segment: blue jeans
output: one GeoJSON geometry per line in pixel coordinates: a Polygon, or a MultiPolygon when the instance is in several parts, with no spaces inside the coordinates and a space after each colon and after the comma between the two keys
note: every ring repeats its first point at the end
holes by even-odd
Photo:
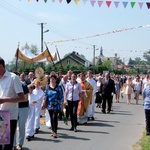
{"type": "Polygon", "coordinates": [[[29,107],[25,107],[23,108],[19,108],[18,117],[18,124],[19,132],[18,130],[18,135],[17,137],[15,133],[14,141],[14,144],[12,145],[16,146],[18,145],[23,146],[24,142],[25,134],[25,127],[28,115],[29,107]],[[16,140],[18,137],[18,144],[16,145],[16,140]]]}

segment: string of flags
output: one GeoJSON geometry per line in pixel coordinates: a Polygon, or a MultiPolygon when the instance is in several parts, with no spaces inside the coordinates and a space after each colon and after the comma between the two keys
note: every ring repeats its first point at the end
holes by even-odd
{"type": "MultiPolygon", "coordinates": [[[[122,3],[122,5],[125,9],[129,4],[131,8],[134,8],[137,4],[141,10],[144,4],[145,5],[146,5],[149,10],[150,8],[150,2],[142,2],[142,0],[138,2],[134,1],[129,1],[131,2],[127,1],[120,1],[116,0],[118,1],[106,0],[82,0],[85,5],[88,1],[89,1],[93,7],[94,7],[96,3],[98,3],[96,4],[100,7],[105,4],[106,4],[108,8],[112,5],[114,5],[117,9],[122,3]]],[[[75,4],[78,5],[80,1],[81,0],[74,0],[75,4]]],[[[67,4],[71,3],[71,0],[66,0],[67,4]]],[[[59,0],[60,3],[64,2],[62,1],[64,0],[59,0]]],[[[41,0],[35,0],[34,1],[38,2],[41,0]]],[[[48,0],[44,0],[45,4],[48,0]]],[[[55,2],[55,0],[52,0],[52,2],[55,2]]],[[[31,0],[28,0],[29,3],[31,0]]]]}
{"type": "Polygon", "coordinates": [[[112,34],[125,31],[137,29],[142,28],[146,28],[150,27],[150,24],[146,24],[148,25],[139,26],[128,28],[126,28],[115,30],[108,32],[104,33],[100,33],[95,35],[83,37],[70,39],[66,40],[60,40],[52,42],[47,42],[47,44],[49,44],[53,45],[55,43],[67,42],[72,41],[73,42],[74,41],[86,39],[91,38],[93,38],[106,35],[112,34]]]}
{"type": "MultiPolygon", "coordinates": [[[[123,52],[137,53],[143,53],[143,50],[132,50],[118,49],[120,50],[108,49],[109,48],[105,49],[102,48],[104,52],[109,52],[118,53],[118,51],[123,52]]],[[[87,47],[77,46],[69,45],[67,44],[67,47],[77,49],[82,49],[89,50],[93,50],[93,47],[87,47]]],[[[65,47],[66,45],[62,45],[58,44],[60,45],[56,45],[54,46],[61,47],[65,47]]],[[[97,49],[97,50],[101,50],[99,49],[101,48],[97,49]]],[[[146,54],[149,55],[150,57],[150,54],[146,54]]]]}

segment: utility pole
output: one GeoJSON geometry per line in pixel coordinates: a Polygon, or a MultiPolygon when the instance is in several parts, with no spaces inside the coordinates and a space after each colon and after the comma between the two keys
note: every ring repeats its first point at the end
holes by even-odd
{"type": "Polygon", "coordinates": [[[95,45],[93,45],[93,74],[95,74],[95,45]]]}
{"type": "Polygon", "coordinates": [[[43,51],[43,32],[44,34],[43,29],[43,25],[48,23],[38,23],[38,25],[41,25],[41,54],[43,51]]]}

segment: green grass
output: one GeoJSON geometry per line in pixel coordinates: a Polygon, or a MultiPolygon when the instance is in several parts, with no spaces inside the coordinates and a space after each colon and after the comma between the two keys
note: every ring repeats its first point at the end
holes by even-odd
{"type": "Polygon", "coordinates": [[[140,140],[133,146],[133,150],[150,150],[150,136],[146,136],[145,130],[142,134],[142,136],[140,140]]]}

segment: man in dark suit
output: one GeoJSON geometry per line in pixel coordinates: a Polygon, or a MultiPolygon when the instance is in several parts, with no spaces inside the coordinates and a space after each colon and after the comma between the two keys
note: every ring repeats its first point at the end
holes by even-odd
{"type": "Polygon", "coordinates": [[[110,113],[112,104],[112,96],[114,92],[115,88],[115,86],[114,79],[113,81],[110,77],[110,74],[108,73],[106,73],[104,79],[103,77],[102,83],[100,87],[100,93],[102,97],[102,112],[105,113],[106,113],[106,101],[108,105],[107,112],[108,113],[110,113]]]}
{"type": "Polygon", "coordinates": [[[29,72],[28,77],[25,82],[26,82],[27,85],[31,84],[35,78],[34,77],[34,73],[33,72],[29,72]]]}

